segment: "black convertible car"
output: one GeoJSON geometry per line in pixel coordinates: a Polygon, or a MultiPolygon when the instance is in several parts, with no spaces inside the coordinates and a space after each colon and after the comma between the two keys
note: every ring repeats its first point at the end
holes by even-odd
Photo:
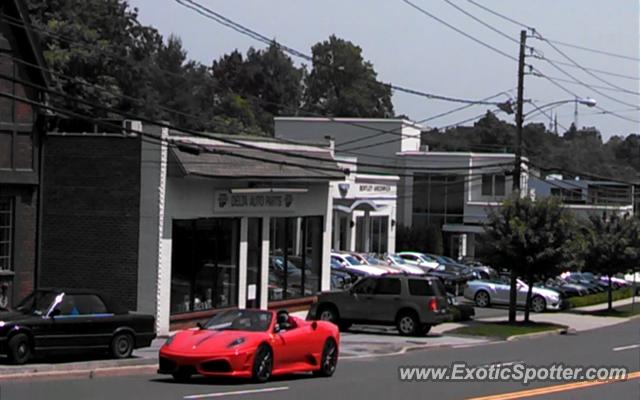
{"type": "Polygon", "coordinates": [[[102,350],[109,351],[114,358],[128,358],[135,348],[147,347],[155,337],[155,318],[150,315],[132,313],[107,296],[90,290],[68,289],[39,289],[23,300],[14,310],[0,312],[0,354],[6,355],[10,363],[23,364],[33,356],[56,351],[89,351],[102,350]]]}

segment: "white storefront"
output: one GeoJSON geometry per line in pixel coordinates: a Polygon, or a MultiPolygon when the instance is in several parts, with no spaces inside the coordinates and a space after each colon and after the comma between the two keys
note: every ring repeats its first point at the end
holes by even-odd
{"type": "Polygon", "coordinates": [[[140,262],[138,310],[155,310],[159,334],[167,334],[171,325],[206,318],[221,309],[233,307],[271,307],[288,306],[307,299],[318,291],[329,289],[332,212],[331,179],[343,180],[344,176],[328,148],[323,150],[316,147],[289,145],[271,140],[241,140],[268,151],[227,145],[214,139],[197,139],[175,136],[167,139],[198,144],[182,150],[145,142],[142,185],[150,192],[142,202],[148,204],[141,221],[141,248],[147,249],[140,262]],[[197,147],[212,150],[200,152],[197,147]]]}
{"type": "Polygon", "coordinates": [[[394,176],[359,174],[356,168],[357,158],[339,157],[339,165],[352,172],[341,182],[332,181],[333,212],[333,227],[332,248],[336,251],[354,251],[382,255],[395,252],[397,184],[399,178],[394,176]]]}

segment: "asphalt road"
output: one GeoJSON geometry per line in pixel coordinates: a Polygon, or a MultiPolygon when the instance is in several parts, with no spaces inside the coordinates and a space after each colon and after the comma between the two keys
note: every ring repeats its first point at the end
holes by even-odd
{"type": "MultiPolygon", "coordinates": [[[[566,365],[585,366],[625,366],[632,372],[640,370],[640,347],[623,349],[640,343],[640,319],[626,323],[569,336],[554,335],[481,345],[473,347],[429,349],[391,356],[342,360],[333,378],[314,378],[308,375],[291,376],[277,379],[264,385],[258,385],[240,381],[197,379],[188,384],[177,384],[164,377],[153,375],[73,380],[4,383],[0,389],[0,400],[27,399],[33,400],[74,399],[184,399],[188,400],[222,398],[227,399],[326,399],[330,398],[373,399],[461,399],[509,393],[542,388],[547,391],[563,389],[567,382],[534,382],[526,386],[516,382],[400,382],[398,366],[447,365],[461,361],[471,365],[483,365],[499,363],[523,362],[530,366],[542,366],[560,362],[566,365]]],[[[571,387],[551,394],[540,393],[534,399],[640,399],[640,378],[627,381],[580,388],[571,387]]],[[[511,398],[531,398],[522,395],[511,398]]]]}

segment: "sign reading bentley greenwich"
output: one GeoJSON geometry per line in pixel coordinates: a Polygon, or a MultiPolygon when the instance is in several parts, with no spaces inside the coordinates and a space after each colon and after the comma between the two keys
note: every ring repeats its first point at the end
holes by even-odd
{"type": "Polygon", "coordinates": [[[230,193],[227,191],[216,191],[214,201],[214,211],[250,211],[287,210],[292,208],[294,203],[294,195],[285,193],[230,193]]]}
{"type": "Polygon", "coordinates": [[[387,185],[375,184],[360,184],[359,187],[359,191],[362,193],[380,193],[391,192],[391,186],[387,185]]]}

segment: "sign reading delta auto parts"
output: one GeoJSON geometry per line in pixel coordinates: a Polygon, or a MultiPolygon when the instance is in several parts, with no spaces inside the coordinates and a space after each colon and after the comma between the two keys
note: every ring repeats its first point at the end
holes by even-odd
{"type": "Polygon", "coordinates": [[[230,193],[227,191],[216,191],[214,198],[214,212],[259,211],[284,211],[293,209],[295,196],[290,193],[230,193]]]}

